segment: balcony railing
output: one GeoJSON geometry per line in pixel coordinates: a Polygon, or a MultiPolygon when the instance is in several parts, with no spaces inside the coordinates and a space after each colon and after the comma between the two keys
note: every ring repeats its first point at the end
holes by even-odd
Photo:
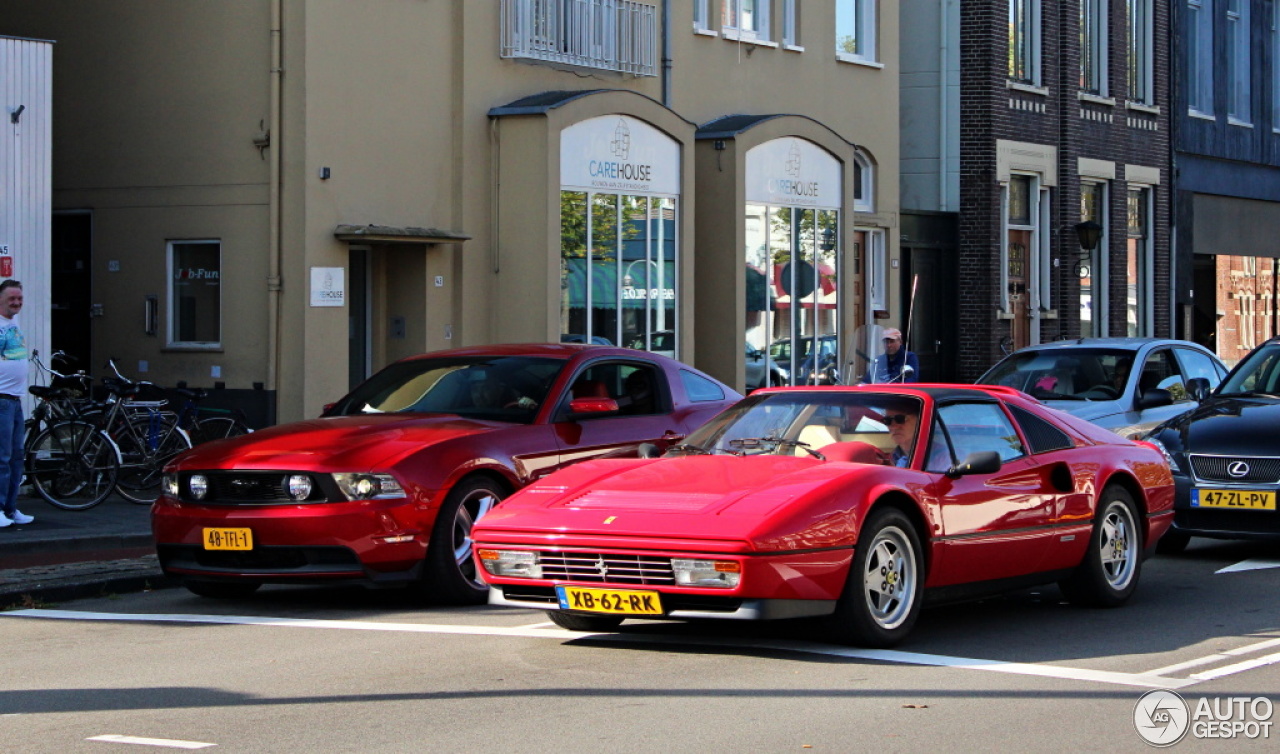
{"type": "Polygon", "coordinates": [[[501,58],[537,60],[571,66],[628,73],[637,76],[655,76],[657,49],[657,6],[632,0],[502,0],[501,58]]]}

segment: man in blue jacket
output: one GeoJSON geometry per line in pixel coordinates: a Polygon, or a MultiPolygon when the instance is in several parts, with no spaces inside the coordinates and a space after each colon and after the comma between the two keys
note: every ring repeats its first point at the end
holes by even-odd
{"type": "Polygon", "coordinates": [[[896,328],[889,328],[883,331],[882,337],[885,353],[879,356],[872,362],[864,381],[870,383],[913,383],[919,381],[919,363],[915,354],[908,351],[903,347],[903,337],[901,331],[896,328]]]}

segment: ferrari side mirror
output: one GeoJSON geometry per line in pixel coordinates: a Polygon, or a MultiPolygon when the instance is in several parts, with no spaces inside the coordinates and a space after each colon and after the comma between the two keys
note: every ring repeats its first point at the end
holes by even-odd
{"type": "Polygon", "coordinates": [[[973,474],[988,474],[998,472],[1003,464],[997,451],[978,451],[970,454],[959,463],[953,466],[946,475],[953,478],[973,474]]]}

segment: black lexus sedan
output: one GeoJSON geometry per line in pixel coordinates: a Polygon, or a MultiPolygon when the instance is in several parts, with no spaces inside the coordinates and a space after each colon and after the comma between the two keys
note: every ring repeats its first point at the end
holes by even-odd
{"type": "Polygon", "coordinates": [[[1204,396],[1197,408],[1152,428],[1145,438],[1164,450],[1172,469],[1176,487],[1174,524],[1158,544],[1158,552],[1175,553],[1185,548],[1191,535],[1223,539],[1266,539],[1280,541],[1280,513],[1277,509],[1277,495],[1280,490],[1280,387],[1280,338],[1272,338],[1247,355],[1211,394],[1205,381],[1188,380],[1188,392],[1204,396]]]}

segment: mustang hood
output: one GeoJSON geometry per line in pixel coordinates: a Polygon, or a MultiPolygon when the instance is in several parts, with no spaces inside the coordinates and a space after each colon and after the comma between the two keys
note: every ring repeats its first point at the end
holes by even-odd
{"type": "Polygon", "coordinates": [[[833,496],[837,485],[844,494],[857,477],[885,471],[886,467],[820,462],[812,458],[771,456],[691,456],[671,459],[595,461],[577,465],[517,493],[484,517],[478,525],[477,540],[499,541],[504,533],[538,534],[565,533],[594,537],[613,536],[745,541],[774,550],[793,538],[806,539],[811,546],[822,546],[811,539],[815,531],[827,530],[830,535],[845,536],[848,532],[835,532],[831,520],[840,519],[835,528],[848,527],[848,510],[859,496],[847,497],[838,515],[820,501],[833,496]]]}
{"type": "Polygon", "coordinates": [[[1269,456],[1280,455],[1280,434],[1274,430],[1280,423],[1280,400],[1261,396],[1251,397],[1215,397],[1209,399],[1199,407],[1168,422],[1164,428],[1178,432],[1183,450],[1190,453],[1207,452],[1218,455],[1269,456]]]}
{"type": "Polygon", "coordinates": [[[435,444],[504,427],[505,424],[464,419],[450,415],[380,415],[321,418],[275,426],[236,438],[201,445],[180,456],[177,462],[179,469],[249,469],[333,471],[364,471],[391,464],[405,455],[435,444]]]}

